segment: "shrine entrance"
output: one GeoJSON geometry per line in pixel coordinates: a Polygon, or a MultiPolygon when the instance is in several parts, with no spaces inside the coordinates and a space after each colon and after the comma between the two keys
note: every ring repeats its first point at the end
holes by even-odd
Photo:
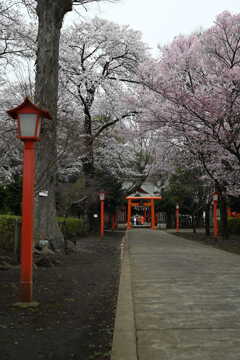
{"type": "Polygon", "coordinates": [[[155,218],[155,200],[160,200],[163,198],[160,196],[151,195],[147,194],[138,194],[129,196],[126,198],[128,202],[127,215],[127,229],[131,229],[133,227],[149,227],[153,229],[157,229],[157,222],[155,218]]]}

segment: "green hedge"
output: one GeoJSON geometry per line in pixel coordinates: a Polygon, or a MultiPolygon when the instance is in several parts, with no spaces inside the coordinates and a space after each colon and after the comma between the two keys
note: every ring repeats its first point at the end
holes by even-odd
{"type": "Polygon", "coordinates": [[[83,218],[58,218],[58,222],[61,230],[63,233],[65,238],[67,239],[71,239],[71,238],[83,236],[87,234],[89,229],[88,230],[88,225],[85,223],[83,218]]]}
{"type": "Polygon", "coordinates": [[[228,225],[229,233],[232,234],[239,234],[240,236],[240,219],[238,218],[229,218],[228,221],[228,225]]]}
{"type": "Polygon", "coordinates": [[[16,221],[20,222],[21,220],[22,219],[18,216],[10,215],[0,215],[0,249],[9,250],[13,250],[14,248],[15,231],[16,221]]]}
{"type": "MultiPolygon", "coordinates": [[[[21,223],[21,217],[12,215],[0,215],[0,250],[2,249],[10,251],[13,251],[14,247],[15,237],[16,222],[21,223]]],[[[88,226],[84,222],[83,218],[58,218],[58,222],[61,229],[66,239],[70,239],[86,235],[88,232],[88,226]]]]}

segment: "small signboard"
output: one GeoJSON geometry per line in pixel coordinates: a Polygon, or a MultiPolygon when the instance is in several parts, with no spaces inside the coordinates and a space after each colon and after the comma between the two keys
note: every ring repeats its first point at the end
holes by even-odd
{"type": "Polygon", "coordinates": [[[47,190],[43,190],[39,192],[39,196],[42,197],[48,197],[48,191],[47,190]]]}

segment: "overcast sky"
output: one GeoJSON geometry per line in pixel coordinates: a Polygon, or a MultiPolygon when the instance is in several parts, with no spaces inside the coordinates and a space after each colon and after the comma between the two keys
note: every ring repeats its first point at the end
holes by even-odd
{"type": "MultiPolygon", "coordinates": [[[[235,13],[240,13],[240,0],[148,0],[119,0],[119,3],[115,4],[101,2],[98,4],[92,4],[88,6],[88,11],[81,10],[81,14],[85,17],[96,15],[120,24],[128,24],[133,29],[142,31],[143,36],[143,40],[147,43],[156,51],[157,44],[165,44],[171,41],[177,35],[181,33],[188,34],[201,27],[206,28],[212,25],[217,14],[225,10],[235,13]]],[[[67,24],[72,20],[73,16],[68,14],[67,19],[67,24]]]]}

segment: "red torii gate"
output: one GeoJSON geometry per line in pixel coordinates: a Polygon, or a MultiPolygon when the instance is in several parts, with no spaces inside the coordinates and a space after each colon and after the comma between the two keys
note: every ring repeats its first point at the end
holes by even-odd
{"type": "Polygon", "coordinates": [[[161,196],[157,196],[153,195],[154,196],[148,195],[144,196],[139,195],[134,196],[129,196],[125,198],[128,200],[127,220],[127,229],[131,229],[132,225],[131,223],[131,219],[132,207],[140,205],[139,204],[140,200],[148,200],[148,202],[143,204],[145,208],[146,207],[150,207],[151,209],[151,227],[153,230],[156,229],[155,220],[155,206],[154,201],[157,200],[161,200],[162,198],[161,196]]]}

